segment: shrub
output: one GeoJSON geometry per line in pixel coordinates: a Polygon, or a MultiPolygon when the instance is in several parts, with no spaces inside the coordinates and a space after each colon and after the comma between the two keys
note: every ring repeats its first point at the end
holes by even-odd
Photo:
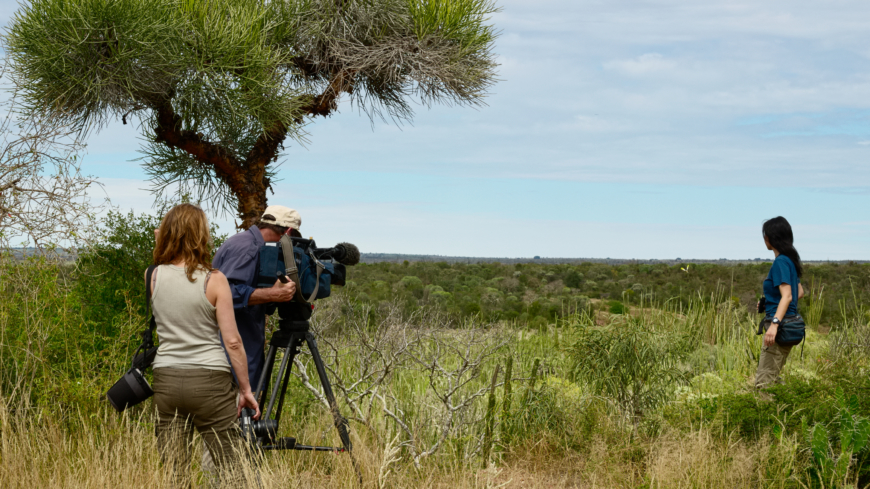
{"type": "Polygon", "coordinates": [[[613,325],[599,328],[580,325],[577,332],[578,339],[569,351],[571,363],[570,370],[572,379],[585,382],[598,394],[612,399],[636,424],[648,412],[655,409],[673,396],[675,384],[684,382],[684,376],[679,368],[679,364],[685,356],[681,338],[674,335],[655,331],[642,321],[630,320],[623,324],[613,325]]]}
{"type": "Polygon", "coordinates": [[[815,479],[823,486],[831,487],[846,486],[850,468],[853,464],[853,457],[858,456],[867,449],[870,442],[870,419],[856,414],[859,408],[858,403],[858,397],[853,395],[847,399],[842,389],[838,387],[835,396],[838,411],[836,421],[839,446],[839,454],[835,449],[825,424],[821,423],[816,423],[810,428],[805,416],[802,421],[802,431],[809,447],[814,464],[812,472],[815,479]]]}
{"type": "Polygon", "coordinates": [[[609,308],[609,313],[614,314],[621,315],[626,313],[627,309],[624,304],[619,301],[614,301],[608,302],[609,308]]]}
{"type": "Polygon", "coordinates": [[[127,300],[135,310],[144,315],[144,299],[143,272],[152,262],[152,251],[154,247],[154,230],[160,223],[160,218],[145,214],[137,216],[131,212],[125,215],[118,212],[109,212],[102,222],[102,226],[99,232],[101,238],[98,243],[80,255],[77,263],[79,272],[75,286],[76,291],[86,309],[86,316],[103,324],[105,328],[110,328],[111,322],[119,315],[126,314],[127,300]]]}
{"type": "Polygon", "coordinates": [[[571,270],[573,271],[569,272],[565,279],[565,285],[571,288],[581,288],[583,283],[583,275],[575,270],[571,270]]]}

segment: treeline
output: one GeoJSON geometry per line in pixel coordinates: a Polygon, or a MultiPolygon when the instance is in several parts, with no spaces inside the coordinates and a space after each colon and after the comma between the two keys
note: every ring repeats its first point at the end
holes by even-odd
{"type": "MultiPolygon", "coordinates": [[[[406,261],[402,263],[361,264],[350,269],[347,293],[356,300],[367,303],[399,299],[409,311],[425,305],[436,305],[451,313],[462,316],[481,315],[488,320],[510,320],[540,325],[585,307],[598,307],[617,312],[645,304],[659,305],[667,301],[685,306],[698,301],[722,302],[728,300],[751,311],[761,293],[761,285],[770,267],[770,262],[730,265],[704,264],[634,264],[612,265],[600,263],[565,264],[439,263],[406,261]]],[[[803,283],[807,296],[800,302],[803,309],[814,301],[822,303],[822,323],[868,315],[859,305],[870,300],[870,264],[847,263],[807,264],[803,283]]]]}
{"type": "MultiPolygon", "coordinates": [[[[478,316],[487,321],[507,321],[539,328],[585,308],[598,308],[621,314],[641,305],[684,307],[700,301],[717,305],[726,301],[752,311],[761,292],[761,285],[770,267],[769,262],[724,265],[714,264],[617,264],[595,263],[565,264],[527,263],[456,263],[421,261],[362,263],[348,269],[348,283],[343,292],[354,301],[366,304],[398,301],[407,314],[425,306],[434,306],[457,318],[478,316]]],[[[110,213],[103,221],[100,243],[79,256],[74,275],[78,293],[94,318],[99,318],[110,331],[113,319],[125,317],[130,306],[143,315],[142,272],[150,264],[154,230],[160,219],[147,215],[110,213]]],[[[806,264],[802,282],[807,293],[800,306],[804,312],[813,303],[821,307],[821,325],[852,319],[870,320],[870,311],[859,304],[870,304],[870,264],[863,263],[806,264]]],[[[215,235],[216,248],[227,237],[215,235]]]]}

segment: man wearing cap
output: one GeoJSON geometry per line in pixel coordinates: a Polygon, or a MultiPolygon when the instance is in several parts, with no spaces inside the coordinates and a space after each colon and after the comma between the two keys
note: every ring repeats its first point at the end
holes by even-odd
{"type": "Polygon", "coordinates": [[[226,276],[229,282],[233,299],[236,322],[247,356],[249,378],[251,386],[255,389],[265,363],[265,303],[284,302],[292,300],[296,291],[296,285],[291,281],[285,284],[278,280],[272,288],[255,288],[257,273],[259,250],[267,242],[278,242],[283,234],[300,235],[298,230],[301,225],[301,217],[296,210],[281,206],[274,205],[268,207],[259,221],[248,229],[227,239],[215,254],[212,265],[226,276]]]}

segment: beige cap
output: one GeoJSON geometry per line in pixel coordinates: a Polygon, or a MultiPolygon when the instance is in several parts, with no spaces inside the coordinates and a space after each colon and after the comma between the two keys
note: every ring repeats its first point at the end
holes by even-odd
{"type": "Polygon", "coordinates": [[[261,221],[265,223],[277,225],[278,226],[291,228],[297,230],[301,227],[301,217],[297,211],[293,209],[278,205],[267,206],[265,210],[261,221]]]}

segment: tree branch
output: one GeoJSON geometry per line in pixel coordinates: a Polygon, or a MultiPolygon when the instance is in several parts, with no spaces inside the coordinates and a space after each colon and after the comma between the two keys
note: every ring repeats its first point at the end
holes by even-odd
{"type": "Polygon", "coordinates": [[[166,99],[157,104],[153,108],[155,115],[155,129],[156,141],[184,151],[192,155],[200,162],[213,166],[217,175],[234,191],[241,190],[234,188],[233,184],[237,179],[241,166],[241,162],[227,150],[216,144],[208,142],[199,134],[191,130],[184,130],[180,129],[181,119],[172,108],[170,100],[166,99]]]}
{"type": "Polygon", "coordinates": [[[324,116],[330,115],[337,107],[337,101],[341,93],[353,93],[355,72],[347,69],[342,69],[333,76],[324,92],[314,97],[309,104],[303,105],[302,109],[303,113],[313,116],[319,115],[324,116]]]}

